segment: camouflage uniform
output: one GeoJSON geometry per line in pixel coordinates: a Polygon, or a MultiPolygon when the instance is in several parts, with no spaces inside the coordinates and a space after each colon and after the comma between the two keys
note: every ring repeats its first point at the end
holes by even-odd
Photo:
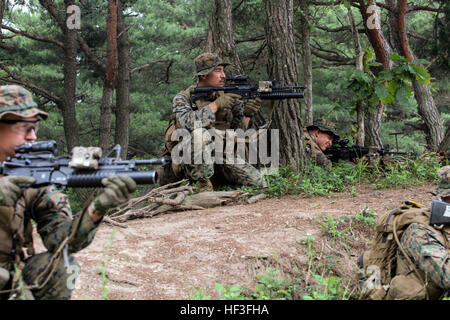
{"type": "MultiPolygon", "coordinates": [[[[50,258],[52,253],[56,251],[63,240],[70,235],[77,219],[73,220],[71,210],[67,196],[58,191],[52,186],[35,189],[31,188],[26,189],[15,205],[14,214],[8,218],[3,214],[0,230],[0,267],[13,271],[15,263],[24,262],[23,276],[26,283],[32,285],[33,281],[45,268],[50,258]],[[37,223],[37,230],[47,251],[47,252],[35,255],[31,233],[32,231],[31,218],[37,223]]],[[[70,299],[71,291],[67,285],[67,280],[72,274],[67,272],[61,260],[56,271],[49,282],[40,290],[33,290],[33,295],[38,299],[70,299]]],[[[68,254],[74,253],[88,246],[94,238],[99,223],[93,223],[88,214],[83,214],[77,232],[68,244],[68,254]]],[[[73,257],[69,257],[71,265],[77,265],[73,257]]]]}
{"type": "MultiPolygon", "coordinates": [[[[174,129],[187,129],[191,134],[191,142],[194,142],[193,134],[196,122],[201,124],[201,131],[204,141],[202,148],[199,152],[203,152],[208,145],[213,142],[209,138],[205,130],[212,129],[219,130],[218,135],[224,136],[223,130],[232,129],[241,129],[245,131],[243,108],[243,101],[236,101],[230,110],[221,110],[215,113],[210,108],[209,103],[213,101],[223,93],[218,92],[215,98],[210,100],[201,98],[195,101],[191,101],[191,92],[196,87],[192,86],[187,89],[177,94],[173,100],[173,114],[166,135],[166,147],[170,153],[176,144],[170,140],[170,136],[174,129]]],[[[246,162],[242,164],[226,164],[225,158],[222,164],[181,164],[181,169],[185,177],[195,181],[211,178],[216,173],[220,174],[229,182],[235,184],[253,186],[265,186],[266,182],[264,176],[255,168],[246,162]]],[[[196,76],[202,75],[206,75],[210,72],[217,66],[229,64],[223,62],[214,54],[207,53],[199,56],[195,59],[195,63],[197,71],[196,76]]],[[[194,148],[192,145],[192,161],[199,155],[194,154],[194,148]]]]}
{"type": "Polygon", "coordinates": [[[306,156],[312,159],[318,166],[330,168],[332,167],[332,163],[329,159],[320,148],[317,144],[315,137],[310,133],[312,130],[317,129],[330,134],[335,138],[339,138],[334,129],[334,124],[331,123],[324,120],[317,120],[314,124],[307,127],[303,129],[303,135],[305,152],[306,156]]]}
{"type": "MultiPolygon", "coordinates": [[[[439,299],[448,294],[450,287],[450,224],[435,225],[430,223],[430,218],[433,214],[429,208],[422,208],[420,204],[410,201],[405,201],[400,207],[379,217],[375,225],[375,236],[371,242],[370,248],[360,256],[359,261],[361,280],[365,282],[362,291],[362,298],[374,300],[412,300],[439,299]]],[[[445,197],[450,195],[450,166],[445,166],[438,171],[441,182],[437,193],[446,201],[445,197]]],[[[446,215],[447,211],[438,214],[446,215]]],[[[448,203],[446,208],[450,208],[448,203]]],[[[441,205],[439,210],[443,209],[441,205]]]]}
{"type": "MultiPolygon", "coordinates": [[[[401,243],[405,251],[411,259],[424,274],[426,279],[441,289],[443,293],[448,293],[450,289],[450,225],[442,226],[438,229],[435,229],[434,226],[426,225],[426,226],[419,223],[411,223],[402,235],[401,243]]],[[[439,169],[438,174],[441,182],[437,192],[438,196],[445,197],[450,195],[450,165],[439,169]]]]}
{"type": "MultiPolygon", "coordinates": [[[[79,251],[91,243],[100,222],[94,224],[87,213],[73,220],[72,213],[67,196],[56,190],[54,186],[38,188],[26,188],[12,210],[0,205],[0,267],[13,272],[15,265],[22,269],[22,277],[27,285],[32,285],[37,276],[41,274],[47,266],[53,254],[64,240],[71,234],[76,223],[80,222],[76,233],[67,244],[67,250],[68,254],[79,251]],[[33,246],[31,218],[37,225],[37,231],[41,237],[47,252],[35,254],[33,246]]],[[[18,86],[13,85],[0,87],[0,118],[6,114],[11,113],[25,117],[30,117],[38,115],[46,119],[47,113],[37,109],[29,92],[18,86]]],[[[74,279],[74,275],[67,272],[62,258],[57,265],[55,271],[43,288],[31,291],[36,299],[70,299],[72,291],[67,284],[70,276],[74,279]]],[[[69,265],[78,266],[73,256],[68,256],[69,265]]],[[[11,279],[8,284],[2,290],[11,289],[11,279]]],[[[0,298],[8,298],[4,293],[0,298]]]]}

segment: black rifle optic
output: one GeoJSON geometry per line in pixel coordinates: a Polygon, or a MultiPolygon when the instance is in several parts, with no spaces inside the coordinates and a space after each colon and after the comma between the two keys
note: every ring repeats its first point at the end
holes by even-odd
{"type": "Polygon", "coordinates": [[[191,96],[191,102],[201,98],[205,98],[209,96],[212,91],[222,91],[226,93],[234,93],[240,95],[244,100],[258,98],[265,100],[270,100],[287,99],[291,98],[296,99],[304,97],[304,92],[298,90],[301,89],[305,89],[305,86],[278,86],[274,80],[270,81],[260,81],[257,83],[252,83],[248,81],[249,78],[247,74],[237,75],[238,76],[227,77],[226,81],[231,83],[221,87],[196,87],[193,94],[191,96]]]}
{"type": "Polygon", "coordinates": [[[12,158],[10,157],[0,165],[0,174],[7,176],[26,176],[35,178],[36,180],[32,187],[39,187],[52,184],[64,187],[82,188],[85,187],[103,187],[101,180],[111,174],[118,176],[125,174],[132,178],[138,184],[153,184],[158,183],[158,176],[156,170],[144,171],[139,171],[139,166],[161,164],[165,165],[169,160],[163,158],[159,159],[133,160],[123,161],[119,159],[121,147],[117,145],[105,156],[100,157],[96,162],[95,168],[86,168],[80,169],[71,167],[71,157],[55,157],[57,150],[57,146],[55,141],[51,140],[34,143],[26,143],[15,148],[16,156],[12,158]],[[113,152],[116,152],[116,157],[109,157],[113,152]]]}
{"type": "MultiPolygon", "coordinates": [[[[333,145],[325,150],[324,153],[332,162],[337,162],[340,160],[349,161],[353,161],[364,156],[364,155],[368,155],[371,150],[369,147],[362,147],[357,145],[349,146],[348,147],[349,139],[338,139],[333,141],[333,145]]],[[[376,156],[383,156],[387,155],[392,156],[402,156],[408,158],[412,158],[412,153],[408,152],[396,152],[390,151],[389,147],[385,149],[375,149],[376,156]]]]}

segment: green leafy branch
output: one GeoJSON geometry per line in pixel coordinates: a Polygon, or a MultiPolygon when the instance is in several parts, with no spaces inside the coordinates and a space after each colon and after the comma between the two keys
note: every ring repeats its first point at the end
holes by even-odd
{"type": "Polygon", "coordinates": [[[365,49],[364,66],[364,71],[356,69],[350,72],[344,85],[348,89],[354,92],[353,101],[353,107],[350,113],[352,116],[356,111],[356,103],[359,101],[368,101],[371,106],[376,106],[380,102],[383,104],[389,104],[396,100],[403,105],[408,103],[408,99],[412,97],[413,93],[408,85],[415,79],[422,84],[430,84],[430,73],[420,64],[425,64],[429,62],[422,59],[412,61],[395,53],[390,54],[389,58],[395,63],[393,69],[381,71],[376,77],[370,70],[370,67],[380,67],[380,63],[373,61],[374,53],[365,49]]]}

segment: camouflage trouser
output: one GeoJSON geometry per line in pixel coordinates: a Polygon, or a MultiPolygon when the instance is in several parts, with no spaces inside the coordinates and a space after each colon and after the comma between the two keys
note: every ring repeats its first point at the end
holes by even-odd
{"type": "Polygon", "coordinates": [[[257,169],[242,159],[239,162],[233,154],[233,163],[227,163],[226,158],[226,154],[224,151],[222,164],[216,164],[212,161],[201,161],[195,161],[195,159],[203,159],[203,156],[208,148],[212,148],[214,144],[208,135],[204,136],[206,130],[202,130],[203,137],[201,147],[194,148],[194,138],[191,139],[191,155],[192,163],[189,164],[185,163],[181,164],[181,168],[185,177],[191,180],[197,181],[201,179],[211,178],[216,173],[220,173],[223,178],[229,183],[240,185],[256,187],[266,187],[267,185],[264,175],[257,169]]]}
{"type": "MultiPolygon", "coordinates": [[[[64,264],[64,260],[61,258],[54,272],[42,289],[36,290],[32,290],[32,293],[35,299],[40,300],[54,300],[58,299],[63,300],[69,300],[71,296],[74,287],[74,283],[78,274],[80,267],[73,256],[69,256],[69,268],[71,267],[78,272],[69,273],[64,264]]],[[[25,260],[25,266],[22,272],[24,282],[31,285],[37,276],[45,270],[50,261],[52,254],[47,252],[43,253],[37,254],[25,260]]],[[[45,275],[42,279],[46,279],[45,275]]]]}
{"type": "Polygon", "coordinates": [[[228,183],[246,186],[257,187],[266,187],[266,181],[264,176],[255,168],[246,162],[245,164],[229,164],[215,165],[211,164],[189,165],[185,164],[181,165],[184,175],[188,178],[195,181],[202,179],[211,178],[216,173],[220,173],[228,183]]]}
{"type": "Polygon", "coordinates": [[[412,223],[405,231],[402,236],[401,243],[406,252],[412,259],[421,271],[422,270],[425,274],[427,279],[431,281],[439,287],[447,291],[450,289],[450,256],[449,249],[445,247],[433,232],[432,232],[418,223],[412,223]]]}

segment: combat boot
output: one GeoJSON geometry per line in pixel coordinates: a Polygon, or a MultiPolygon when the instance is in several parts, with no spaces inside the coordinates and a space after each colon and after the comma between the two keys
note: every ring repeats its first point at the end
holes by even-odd
{"type": "Polygon", "coordinates": [[[211,180],[208,178],[204,179],[202,179],[198,180],[198,188],[199,192],[204,192],[213,191],[213,186],[211,180]]]}

